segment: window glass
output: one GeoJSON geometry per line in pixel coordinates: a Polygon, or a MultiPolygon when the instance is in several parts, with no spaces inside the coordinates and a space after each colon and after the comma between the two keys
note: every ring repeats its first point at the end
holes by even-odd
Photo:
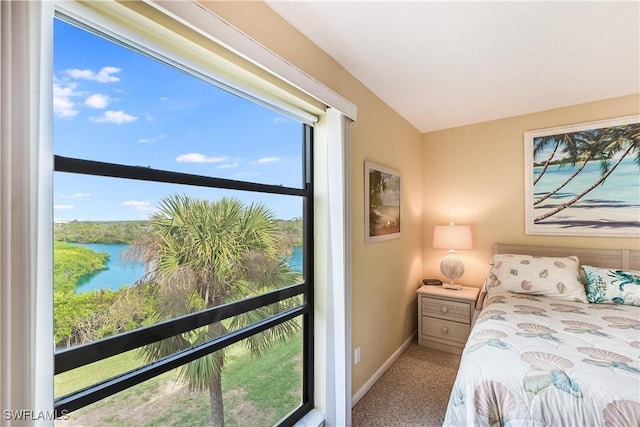
{"type": "MultiPolygon", "coordinates": [[[[68,396],[82,408],[65,417],[83,425],[114,423],[128,425],[210,424],[217,415],[209,394],[221,382],[204,379],[202,370],[190,371],[189,378],[183,366],[92,404],[92,386],[126,372],[134,372],[160,358],[241,332],[286,311],[287,319],[305,312],[311,285],[304,282],[306,251],[302,233],[310,234],[310,191],[303,187],[303,149],[308,129],[298,122],[222,90],[210,83],[56,18],[54,25],[53,127],[56,168],[53,181],[54,239],[54,338],[59,366],[80,366],[54,376],[56,403],[68,396]],[[234,311],[218,322],[116,355],[102,350],[100,340],[129,340],[134,330],[168,321],[170,331],[178,318],[230,304],[234,311]],[[229,190],[219,180],[195,181],[194,175],[234,181],[229,190]],[[288,298],[274,304],[273,291],[288,298]],[[259,302],[246,313],[249,297],[259,302]],[[64,159],[76,166],[69,172],[64,159]],[[95,362],[95,353],[108,358],[95,362]],[[170,182],[182,173],[180,184],[170,182]],[[80,398],[72,394],[84,388],[80,398]],[[272,185],[267,193],[261,184],[272,185]],[[126,175],[134,168],[137,176],[126,175]]],[[[308,398],[303,402],[303,371],[309,388],[308,338],[302,338],[312,316],[307,313],[209,355],[217,362],[199,368],[221,370],[225,421],[230,425],[272,425],[303,405],[312,405],[308,398]],[[302,355],[302,342],[308,350],[302,355]]]]}
{"type": "MultiPolygon", "coordinates": [[[[178,335],[178,339],[170,338],[140,348],[115,355],[56,375],[54,382],[54,397],[58,398],[65,395],[118,376],[164,357],[176,354],[180,351],[195,347],[212,338],[214,327],[204,326],[195,330],[178,335]]],[[[264,320],[274,315],[301,305],[301,296],[296,296],[237,316],[233,316],[221,321],[224,333],[237,331],[260,320],[264,320]]],[[[278,333],[282,333],[285,341],[290,338],[298,339],[301,332],[301,319],[286,322],[274,329],[278,333]]],[[[230,354],[235,354],[251,351],[245,346],[251,343],[262,342],[259,337],[269,337],[268,332],[257,335],[258,339],[252,341],[244,340],[245,348],[236,344],[230,354]]],[[[264,343],[271,345],[278,341],[277,337],[275,340],[267,339],[264,343]]]]}
{"type": "Polygon", "coordinates": [[[164,320],[258,295],[301,282],[303,262],[302,233],[302,197],[254,193],[65,173],[54,173],[55,198],[65,199],[58,188],[69,188],[69,194],[85,195],[67,199],[63,210],[55,206],[57,217],[54,227],[54,326],[56,346],[62,348],[78,345],[145,326],[156,320],[164,320]],[[184,304],[170,316],[165,312],[157,319],[159,300],[184,299],[184,304]],[[198,268],[225,270],[220,276],[198,274],[198,268]],[[266,241],[249,238],[257,233],[264,233],[266,241]],[[182,227],[174,227],[171,223],[180,220],[187,221],[182,227]],[[165,234],[170,227],[174,228],[172,240],[165,234]],[[162,262],[176,263],[172,267],[163,269],[162,262]],[[266,244],[272,254],[261,253],[266,244]],[[220,281],[217,285],[207,286],[214,279],[220,281]],[[222,258],[226,264],[214,267],[222,258]],[[182,252],[175,254],[176,243],[182,252]],[[204,300],[215,291],[217,296],[204,300]],[[240,209],[238,215],[231,208],[240,209]],[[190,245],[191,254],[185,250],[190,245]],[[268,222],[256,222],[267,218],[268,222]]]}
{"type": "Polygon", "coordinates": [[[54,20],[54,39],[54,153],[63,156],[231,179],[301,188],[302,160],[301,127],[299,122],[222,90],[211,84],[139,53],[128,49],[60,20],[54,20]]]}
{"type": "MultiPolygon", "coordinates": [[[[227,348],[224,352],[224,371],[221,382],[223,418],[226,426],[240,426],[271,427],[301,405],[302,385],[302,334],[299,327],[303,319],[296,318],[278,327],[294,331],[287,341],[275,341],[272,346],[263,348],[259,359],[252,355],[252,345],[246,339],[227,348]]],[[[213,425],[209,389],[190,389],[189,377],[198,363],[207,364],[206,356],[183,368],[178,368],[61,417],[56,425],[121,425],[125,426],[156,425],[213,425]]],[[[56,376],[56,393],[74,390],[88,382],[100,381],[106,373],[113,373],[138,363],[137,352],[131,351],[114,357],[98,364],[91,365],[56,376]]],[[[259,334],[254,340],[261,339],[259,334]]]]}

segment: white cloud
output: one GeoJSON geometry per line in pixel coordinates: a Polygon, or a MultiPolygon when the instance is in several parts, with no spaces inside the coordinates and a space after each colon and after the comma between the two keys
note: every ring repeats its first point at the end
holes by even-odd
{"type": "Polygon", "coordinates": [[[53,113],[59,118],[71,118],[76,116],[79,112],[75,107],[75,104],[71,98],[78,95],[74,90],[76,85],[70,84],[66,86],[61,85],[59,82],[54,82],[53,87],[53,113]]]}
{"type": "Polygon", "coordinates": [[[166,135],[164,134],[160,134],[158,135],[153,137],[147,138],[141,138],[136,141],[139,143],[144,143],[142,144],[149,143],[153,143],[158,142],[166,137],[166,135]]]}
{"type": "Polygon", "coordinates": [[[54,205],[54,209],[59,210],[69,210],[73,209],[73,205],[66,204],[64,205],[54,205]]]}
{"type": "Polygon", "coordinates": [[[287,119],[283,117],[276,117],[273,121],[273,123],[278,124],[287,122],[287,119]]]}
{"type": "Polygon", "coordinates": [[[227,157],[223,157],[207,156],[203,154],[197,153],[189,153],[185,154],[180,154],[176,159],[178,162],[197,163],[217,163],[225,161],[229,159],[227,157]]]}
{"type": "Polygon", "coordinates": [[[244,172],[240,172],[234,175],[237,178],[242,178],[246,179],[248,178],[260,176],[260,173],[256,172],[250,172],[242,171],[244,172]]]}
{"type": "Polygon", "coordinates": [[[140,211],[156,211],[157,209],[155,206],[151,205],[151,203],[143,201],[130,200],[122,203],[122,205],[127,206],[133,207],[135,210],[140,211]]]}
{"type": "Polygon", "coordinates": [[[77,69],[69,69],[65,72],[71,77],[77,79],[86,79],[91,80],[95,73],[92,71],[87,69],[83,70],[77,69]]]}
{"type": "Polygon", "coordinates": [[[77,199],[81,198],[90,197],[91,195],[92,194],[87,192],[83,193],[80,192],[69,195],[65,195],[61,196],[62,198],[67,199],[77,199]]]}
{"type": "Polygon", "coordinates": [[[109,96],[97,93],[90,96],[85,100],[84,104],[91,108],[100,109],[104,109],[108,105],[109,101],[109,96]]]}
{"type": "Polygon", "coordinates": [[[104,112],[102,116],[95,118],[94,116],[91,120],[95,122],[101,123],[108,122],[112,123],[119,124],[136,121],[138,117],[128,114],[123,111],[113,111],[109,110],[104,112]]]}
{"type": "Polygon", "coordinates": [[[257,160],[256,163],[262,164],[271,163],[277,162],[281,160],[280,158],[276,157],[265,157],[257,160]]]}
{"type": "Polygon", "coordinates": [[[67,98],[59,98],[54,96],[53,101],[53,110],[55,115],[60,118],[69,118],[74,117],[80,112],[75,109],[75,105],[72,101],[67,98]]]}
{"type": "Polygon", "coordinates": [[[97,73],[91,70],[87,69],[82,70],[78,69],[70,69],[65,72],[70,76],[75,79],[82,79],[94,81],[104,83],[118,82],[120,78],[111,74],[119,73],[122,69],[115,67],[111,66],[107,66],[98,71],[97,73]]]}
{"type": "Polygon", "coordinates": [[[226,169],[235,168],[239,166],[239,162],[235,162],[233,163],[229,163],[218,166],[217,168],[222,169],[226,169]]]}
{"type": "Polygon", "coordinates": [[[127,206],[135,206],[133,207],[142,206],[148,206],[151,204],[148,202],[132,200],[130,200],[122,203],[122,205],[127,206]]]}

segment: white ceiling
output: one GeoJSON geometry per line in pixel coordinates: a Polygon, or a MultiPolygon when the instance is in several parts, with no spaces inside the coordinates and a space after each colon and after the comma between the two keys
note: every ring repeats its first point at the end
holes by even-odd
{"type": "Polygon", "coordinates": [[[328,54],[390,106],[422,132],[491,120],[640,92],[640,2],[581,1],[543,2],[504,1],[500,2],[416,1],[267,1],[268,5],[328,54]]]}

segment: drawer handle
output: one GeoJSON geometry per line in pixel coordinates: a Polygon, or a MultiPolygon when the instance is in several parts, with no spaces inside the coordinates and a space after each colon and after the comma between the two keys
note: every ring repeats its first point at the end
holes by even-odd
{"type": "Polygon", "coordinates": [[[449,309],[448,306],[442,306],[441,309],[442,313],[447,313],[449,309]]]}
{"type": "Polygon", "coordinates": [[[441,329],[441,331],[443,334],[447,334],[449,330],[450,329],[446,326],[442,326],[441,329]]]}

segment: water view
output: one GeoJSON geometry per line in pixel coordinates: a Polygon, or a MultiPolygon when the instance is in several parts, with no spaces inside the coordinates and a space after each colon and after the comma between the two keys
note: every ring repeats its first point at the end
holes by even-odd
{"type": "MultiPolygon", "coordinates": [[[[117,290],[124,286],[129,286],[135,284],[146,272],[143,263],[124,261],[123,254],[129,246],[128,244],[88,243],[73,243],[85,247],[99,253],[106,253],[110,256],[106,263],[107,269],[96,272],[82,277],[76,290],[77,293],[81,293],[105,289],[117,290]]],[[[299,246],[295,246],[288,263],[295,271],[302,272],[302,248],[299,246]]]]}
{"type": "Polygon", "coordinates": [[[145,267],[141,263],[125,262],[123,259],[123,252],[130,246],[126,244],[85,243],[78,244],[99,253],[103,252],[109,254],[109,258],[106,262],[107,269],[96,272],[82,277],[76,290],[77,293],[81,293],[103,289],[117,290],[124,286],[128,286],[133,284],[145,274],[145,267]]]}

